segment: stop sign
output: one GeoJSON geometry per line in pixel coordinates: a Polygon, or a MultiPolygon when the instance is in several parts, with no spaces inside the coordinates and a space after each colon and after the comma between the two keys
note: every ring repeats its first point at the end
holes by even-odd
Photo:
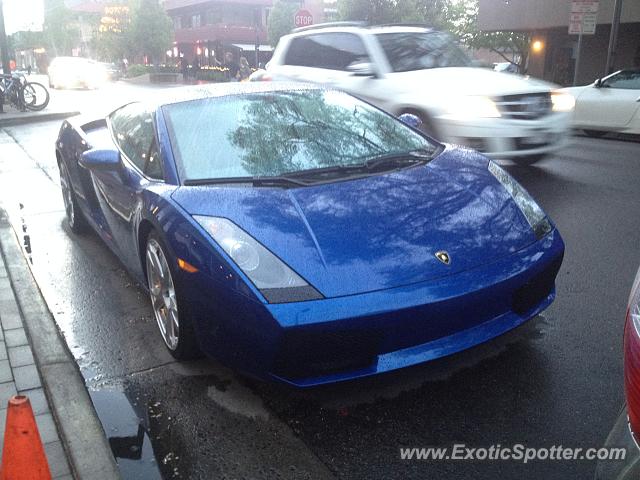
{"type": "Polygon", "coordinates": [[[301,9],[296,12],[294,18],[294,23],[296,27],[301,27],[308,26],[313,24],[313,17],[311,13],[307,10],[301,9]]]}

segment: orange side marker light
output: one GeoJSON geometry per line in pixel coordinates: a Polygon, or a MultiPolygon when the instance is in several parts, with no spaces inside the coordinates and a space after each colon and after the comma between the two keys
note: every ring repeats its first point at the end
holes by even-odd
{"type": "Polygon", "coordinates": [[[182,259],[178,258],[178,266],[183,270],[189,273],[194,273],[198,272],[198,269],[194,266],[182,259]]]}

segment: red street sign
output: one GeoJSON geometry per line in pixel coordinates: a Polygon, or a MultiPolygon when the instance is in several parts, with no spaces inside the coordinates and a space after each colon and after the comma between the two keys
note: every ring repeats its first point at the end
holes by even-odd
{"type": "Polygon", "coordinates": [[[313,24],[313,17],[311,13],[307,10],[301,9],[296,12],[294,18],[294,23],[296,27],[301,27],[308,26],[313,24]]]}

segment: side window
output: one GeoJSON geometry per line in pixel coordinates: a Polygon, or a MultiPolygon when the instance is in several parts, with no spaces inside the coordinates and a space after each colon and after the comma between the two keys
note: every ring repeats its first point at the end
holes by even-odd
{"type": "Polygon", "coordinates": [[[640,71],[627,70],[629,71],[622,71],[606,80],[605,79],[604,86],[606,87],[620,89],[635,89],[640,90],[640,71]]]}
{"type": "Polygon", "coordinates": [[[364,44],[358,35],[350,33],[326,33],[294,38],[285,57],[284,63],[288,65],[302,66],[338,70],[346,70],[350,64],[370,61],[364,44]]]}
{"type": "Polygon", "coordinates": [[[141,171],[151,178],[162,179],[162,169],[154,134],[153,116],[144,106],[138,103],[132,103],[118,110],[111,115],[110,121],[116,142],[121,150],[127,158],[131,162],[141,171]]]}
{"type": "Polygon", "coordinates": [[[164,177],[161,162],[159,151],[155,137],[150,148],[143,171],[148,177],[158,180],[163,180],[164,177]]]}

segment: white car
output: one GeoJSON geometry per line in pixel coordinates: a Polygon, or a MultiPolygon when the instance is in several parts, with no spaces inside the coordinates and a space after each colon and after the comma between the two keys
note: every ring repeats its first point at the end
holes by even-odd
{"type": "Polygon", "coordinates": [[[581,129],[591,136],[601,136],[608,132],[640,134],[640,69],[625,69],[598,80],[592,84],[584,86],[567,88],[562,90],[576,97],[576,104],[572,122],[572,126],[577,129],[581,129]]]}
{"type": "Polygon", "coordinates": [[[525,163],[532,163],[548,153],[559,149],[564,145],[568,135],[570,113],[575,103],[570,95],[557,91],[554,85],[518,75],[501,73],[472,66],[472,62],[446,33],[415,26],[388,26],[366,27],[343,23],[302,27],[281,38],[261,80],[284,80],[322,83],[349,92],[395,115],[412,112],[421,118],[424,131],[443,141],[470,146],[494,158],[506,158],[525,163]]]}
{"type": "Polygon", "coordinates": [[[90,89],[97,88],[104,84],[107,80],[108,76],[105,66],[93,60],[80,57],[56,57],[51,62],[48,68],[49,84],[50,88],[85,88],[90,89]]]}

